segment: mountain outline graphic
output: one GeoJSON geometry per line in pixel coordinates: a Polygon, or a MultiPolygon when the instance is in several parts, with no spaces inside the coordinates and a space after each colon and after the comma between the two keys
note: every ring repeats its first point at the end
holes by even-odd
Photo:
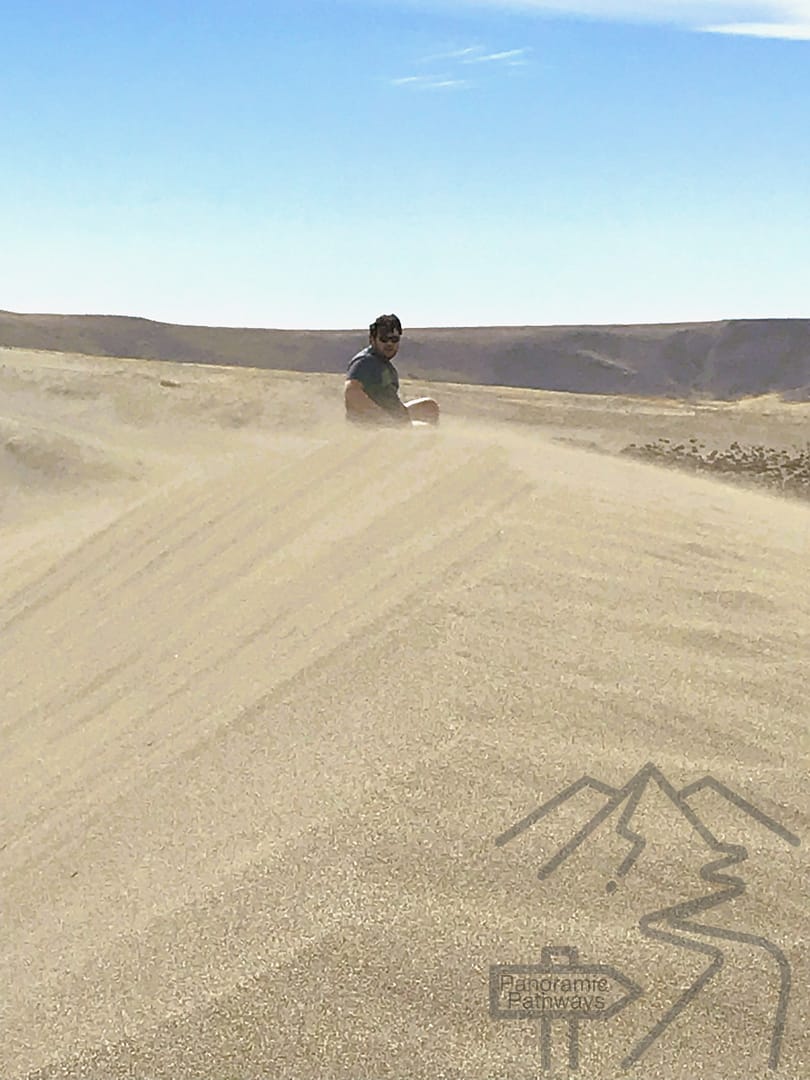
{"type": "MultiPolygon", "coordinates": [[[[645,913],[638,924],[643,936],[707,956],[709,963],[703,972],[629,1052],[622,1062],[623,1069],[636,1064],[723,967],[725,960],[722,950],[710,940],[739,942],[765,951],[776,965],[779,983],[777,1003],[772,1023],[768,1065],[773,1071],[778,1068],[791,990],[791,964],[779,946],[763,936],[704,925],[695,917],[746,893],[746,881],[728,871],[749,859],[745,845],[723,842],[703,823],[689,803],[689,798],[708,788],[791,847],[800,845],[799,838],[747,800],[709,774],[677,790],[655,764],[649,762],[624,785],[617,788],[586,774],[495,838],[496,846],[505,846],[586,788],[604,794],[606,802],[573,837],[539,868],[538,879],[547,880],[602,824],[622,807],[615,832],[630,844],[630,850],[616,870],[616,877],[625,877],[637,862],[648,841],[630,825],[649,784],[656,784],[716,856],[700,868],[700,878],[716,889],[710,894],[645,913]],[[697,942],[687,934],[703,939],[697,942]]],[[[615,891],[616,883],[610,882],[606,891],[615,891]]]]}

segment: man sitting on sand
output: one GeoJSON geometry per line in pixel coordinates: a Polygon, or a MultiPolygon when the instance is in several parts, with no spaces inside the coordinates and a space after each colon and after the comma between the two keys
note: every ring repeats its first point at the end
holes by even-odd
{"type": "Polygon", "coordinates": [[[420,398],[404,403],[399,396],[399,380],[397,371],[392,362],[398,351],[402,333],[401,322],[395,314],[379,316],[369,328],[369,345],[353,357],[349,364],[344,390],[344,398],[347,420],[361,424],[410,424],[415,421],[437,424],[439,419],[439,405],[432,398],[420,398]]]}

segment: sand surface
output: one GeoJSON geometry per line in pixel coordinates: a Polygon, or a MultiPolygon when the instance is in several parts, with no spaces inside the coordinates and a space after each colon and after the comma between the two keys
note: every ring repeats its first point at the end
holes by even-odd
{"type": "MultiPolygon", "coordinates": [[[[810,504],[619,457],[609,451],[653,437],[806,443],[810,408],[770,399],[714,406],[454,386],[436,387],[446,411],[439,430],[356,433],[341,422],[340,378],[0,350],[0,1077],[4,1080],[506,1080],[567,1075],[576,1058],[581,1078],[806,1078],[810,1073],[810,799],[807,689],[810,651],[810,504]],[[522,993],[509,1004],[523,1018],[503,1020],[491,1010],[490,985],[509,990],[501,966],[609,967],[637,989],[615,1015],[541,1021],[522,993]]],[[[565,996],[569,1018],[586,1007],[565,996]]]]}

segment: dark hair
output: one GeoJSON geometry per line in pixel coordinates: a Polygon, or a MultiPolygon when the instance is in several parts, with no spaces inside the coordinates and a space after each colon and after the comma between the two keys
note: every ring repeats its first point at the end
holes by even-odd
{"type": "Polygon", "coordinates": [[[402,326],[399,317],[393,313],[386,315],[380,315],[369,327],[369,335],[370,339],[379,336],[380,332],[387,333],[395,332],[402,335],[402,326]]]}

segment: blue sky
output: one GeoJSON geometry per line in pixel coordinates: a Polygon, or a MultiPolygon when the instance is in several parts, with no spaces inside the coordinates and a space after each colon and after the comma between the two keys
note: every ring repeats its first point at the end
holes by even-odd
{"type": "Polygon", "coordinates": [[[729,0],[527,0],[511,3],[483,0],[77,1],[3,0],[0,78],[0,308],[17,311],[127,314],[184,323],[297,328],[360,328],[382,311],[397,311],[407,326],[589,324],[810,316],[810,0],[739,3],[729,0]]]}

